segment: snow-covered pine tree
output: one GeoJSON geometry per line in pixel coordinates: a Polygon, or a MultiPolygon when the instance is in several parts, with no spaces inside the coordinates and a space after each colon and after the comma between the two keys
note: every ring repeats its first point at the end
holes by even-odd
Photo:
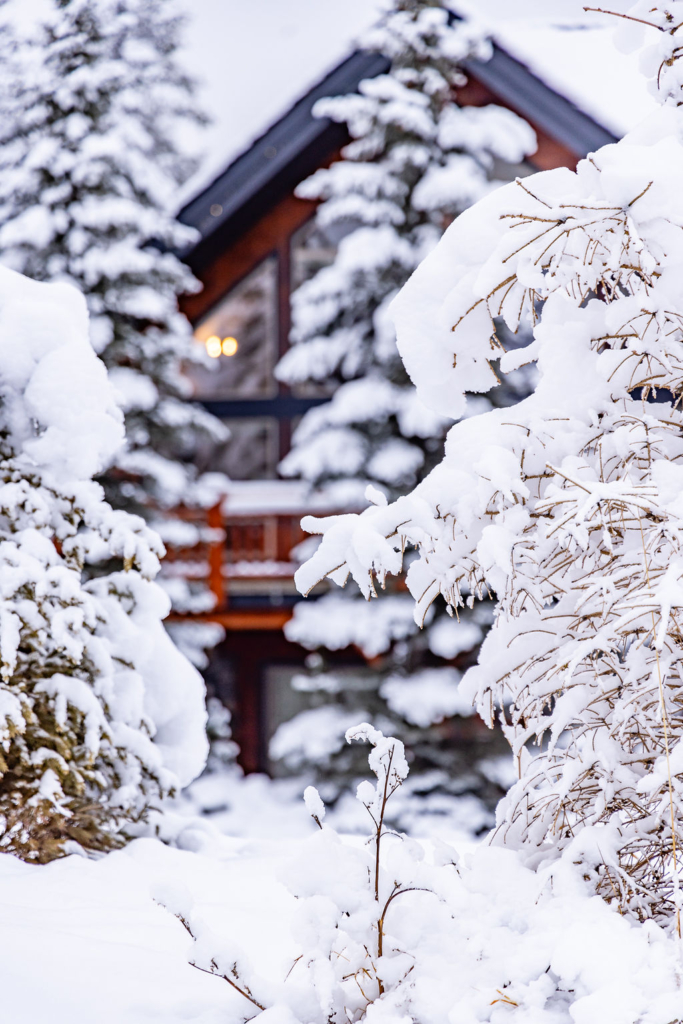
{"type": "MultiPolygon", "coordinates": [[[[491,54],[488,42],[466,22],[452,21],[440,0],[396,0],[391,9],[361,43],[364,49],[380,52],[392,59],[389,72],[361,83],[359,94],[320,100],[314,112],[346,124],[353,140],[329,169],[320,170],[298,188],[300,196],[320,200],[315,227],[323,237],[340,240],[336,258],[293,294],[292,346],[276,371],[290,386],[321,384],[334,392],[331,401],[308,412],[295,432],[292,451],[280,466],[285,475],[300,475],[343,507],[360,505],[369,484],[372,501],[404,493],[438,461],[449,419],[429,410],[420,400],[401,362],[387,306],[453,218],[501,182],[494,179],[537,147],[533,131],[519,117],[498,107],[460,108],[454,101],[454,89],[463,83],[462,61],[491,54]]],[[[474,749],[487,749],[473,719],[454,721],[451,716],[468,709],[458,695],[459,670],[444,666],[442,659],[466,658],[481,639],[489,620],[483,608],[454,623],[440,610],[426,635],[417,636],[409,595],[392,594],[380,609],[373,609],[358,594],[322,597],[314,606],[298,605],[286,636],[308,647],[335,650],[354,644],[375,661],[373,674],[355,678],[327,673],[323,659],[317,672],[295,678],[295,686],[315,692],[318,706],[279,728],[271,752],[292,769],[313,767],[318,780],[328,779],[327,798],[333,797],[333,783],[348,785],[362,765],[358,752],[344,743],[346,729],[370,716],[380,730],[402,737],[411,759],[411,780],[393,806],[399,812],[411,789],[423,793],[422,808],[473,807],[444,799],[444,789],[459,795],[475,791],[495,804],[501,789],[473,767],[474,749]],[[424,788],[432,793],[432,804],[424,799],[424,788]]],[[[478,806],[475,828],[485,820],[478,806]]]]}
{"type": "Polygon", "coordinates": [[[168,610],[168,598],[154,583],[161,543],[140,517],[109,507],[94,477],[113,455],[123,440],[122,417],[105,370],[89,345],[87,308],[82,296],[68,285],[37,283],[0,267],[0,849],[42,863],[75,848],[102,850],[122,843],[125,824],[143,819],[151,803],[195,778],[206,759],[205,715],[202,678],[173,645],[161,623],[168,610]],[[114,570],[86,583],[84,569],[91,561],[111,563],[114,570]]]}
{"type": "Polygon", "coordinates": [[[178,65],[176,54],[180,24],[169,0],[52,0],[52,16],[17,47],[6,69],[0,123],[0,261],[34,279],[72,282],[85,294],[90,312],[92,343],[109,370],[125,412],[127,444],[101,478],[107,498],[114,507],[137,512],[161,525],[163,510],[202,499],[191,459],[201,438],[222,436],[223,428],[217,420],[189,402],[182,362],[194,358],[189,325],[178,309],[178,296],[197,287],[190,273],[171,251],[188,240],[188,232],[171,215],[174,193],[193,168],[176,147],[177,130],[185,119],[200,120],[192,96],[192,83],[178,65]]]}
{"type": "Polygon", "coordinates": [[[462,415],[466,392],[487,390],[494,381],[490,364],[492,319],[502,317],[513,330],[522,316],[534,322],[534,339],[527,349],[502,355],[502,371],[535,359],[540,376],[534,393],[510,411],[493,411],[457,423],[449,433],[444,461],[412,494],[353,518],[306,524],[325,535],[321,547],[299,575],[303,590],[326,573],[339,580],[351,571],[364,592],[371,595],[371,576],[400,571],[403,545],[416,544],[420,554],[407,573],[419,620],[440,593],[454,610],[485,587],[498,597],[497,617],[465,685],[480,710],[492,719],[496,708],[519,764],[519,780],[501,805],[493,841],[521,848],[534,866],[565,857],[579,865],[605,899],[642,919],[654,917],[679,923],[683,837],[683,722],[681,716],[683,561],[681,547],[683,512],[683,238],[681,113],[683,109],[683,2],[641,0],[626,18],[626,28],[651,34],[642,63],[662,108],[619,142],[589,155],[575,171],[552,170],[506,186],[460,217],[411,279],[394,306],[400,351],[423,399],[439,414],[462,415]]]}
{"type": "Polygon", "coordinates": [[[321,201],[315,221],[323,235],[341,240],[334,262],[301,286],[293,296],[291,347],[275,371],[288,385],[321,384],[336,390],[331,401],[306,413],[293,438],[293,449],[280,466],[284,475],[298,475],[331,493],[345,506],[362,500],[369,483],[396,495],[405,491],[438,460],[447,420],[434,414],[419,401],[399,357],[387,306],[424,256],[437,243],[447,222],[493,188],[495,161],[516,165],[537,148],[534,133],[524,121],[501,107],[459,108],[454,101],[454,89],[466,81],[460,68],[463,60],[490,55],[490,45],[466,22],[451,23],[441,0],[395,0],[391,10],[360,43],[363,49],[383,53],[393,61],[388,73],[361,83],[359,93],[319,101],[313,113],[345,124],[353,140],[330,168],[319,170],[296,189],[300,196],[321,201]]]}

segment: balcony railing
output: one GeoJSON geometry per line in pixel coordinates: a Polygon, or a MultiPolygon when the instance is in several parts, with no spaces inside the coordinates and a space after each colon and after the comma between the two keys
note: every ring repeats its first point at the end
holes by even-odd
{"type": "Polygon", "coordinates": [[[308,537],[300,527],[301,518],[314,510],[296,497],[302,492],[284,481],[260,481],[250,487],[246,483],[223,501],[208,509],[179,508],[165,539],[167,551],[162,570],[164,576],[181,578],[201,589],[207,588],[213,596],[213,607],[199,612],[173,612],[173,619],[213,621],[232,629],[257,629],[280,628],[291,616],[291,608],[285,606],[275,607],[268,598],[269,591],[280,594],[285,590],[295,593],[292,581],[298,564],[291,552],[308,537]],[[263,596],[263,604],[244,609],[239,597],[251,591],[263,596]]]}

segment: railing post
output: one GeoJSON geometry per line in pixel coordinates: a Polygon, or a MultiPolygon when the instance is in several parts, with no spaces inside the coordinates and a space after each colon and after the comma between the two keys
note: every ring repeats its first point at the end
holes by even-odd
{"type": "Polygon", "coordinates": [[[223,535],[219,541],[212,540],[209,545],[208,555],[209,569],[209,586],[216,599],[216,610],[222,610],[228,607],[228,595],[224,572],[226,534],[222,510],[222,501],[208,509],[207,518],[207,525],[212,529],[220,529],[223,535]]]}

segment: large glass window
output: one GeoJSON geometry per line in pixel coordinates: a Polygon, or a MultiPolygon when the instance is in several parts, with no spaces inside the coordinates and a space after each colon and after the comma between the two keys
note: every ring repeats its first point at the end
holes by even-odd
{"type": "MultiPolygon", "coordinates": [[[[280,725],[289,722],[299,713],[320,707],[330,699],[324,692],[309,688],[315,682],[301,666],[270,664],[265,667],[264,677],[263,724],[266,741],[268,745],[280,725]]],[[[327,675],[330,682],[334,679],[345,692],[357,691],[362,694],[371,692],[377,688],[376,676],[369,667],[338,665],[327,675]]],[[[308,744],[305,730],[289,746],[290,757],[282,760],[269,759],[269,771],[275,777],[288,775],[300,768],[298,756],[308,744]]],[[[339,745],[343,746],[344,730],[340,727],[339,745]]]]}
{"type": "Polygon", "coordinates": [[[193,368],[189,374],[194,386],[195,398],[207,400],[262,398],[270,398],[277,394],[277,385],[273,373],[278,354],[277,323],[277,258],[271,255],[234,287],[208,315],[198,323],[194,332],[197,342],[204,345],[212,363],[207,368],[193,368]]]}

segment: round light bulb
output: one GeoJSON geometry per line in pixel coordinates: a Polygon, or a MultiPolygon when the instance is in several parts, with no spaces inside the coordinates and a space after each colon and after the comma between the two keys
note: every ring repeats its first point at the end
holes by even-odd
{"type": "Polygon", "coordinates": [[[225,356],[231,356],[235,355],[239,347],[237,339],[231,336],[230,336],[223,339],[222,344],[222,351],[225,356]]]}
{"type": "Polygon", "coordinates": [[[221,341],[219,337],[214,335],[206,339],[205,346],[208,355],[213,358],[218,358],[221,354],[222,349],[221,346],[221,341]]]}

